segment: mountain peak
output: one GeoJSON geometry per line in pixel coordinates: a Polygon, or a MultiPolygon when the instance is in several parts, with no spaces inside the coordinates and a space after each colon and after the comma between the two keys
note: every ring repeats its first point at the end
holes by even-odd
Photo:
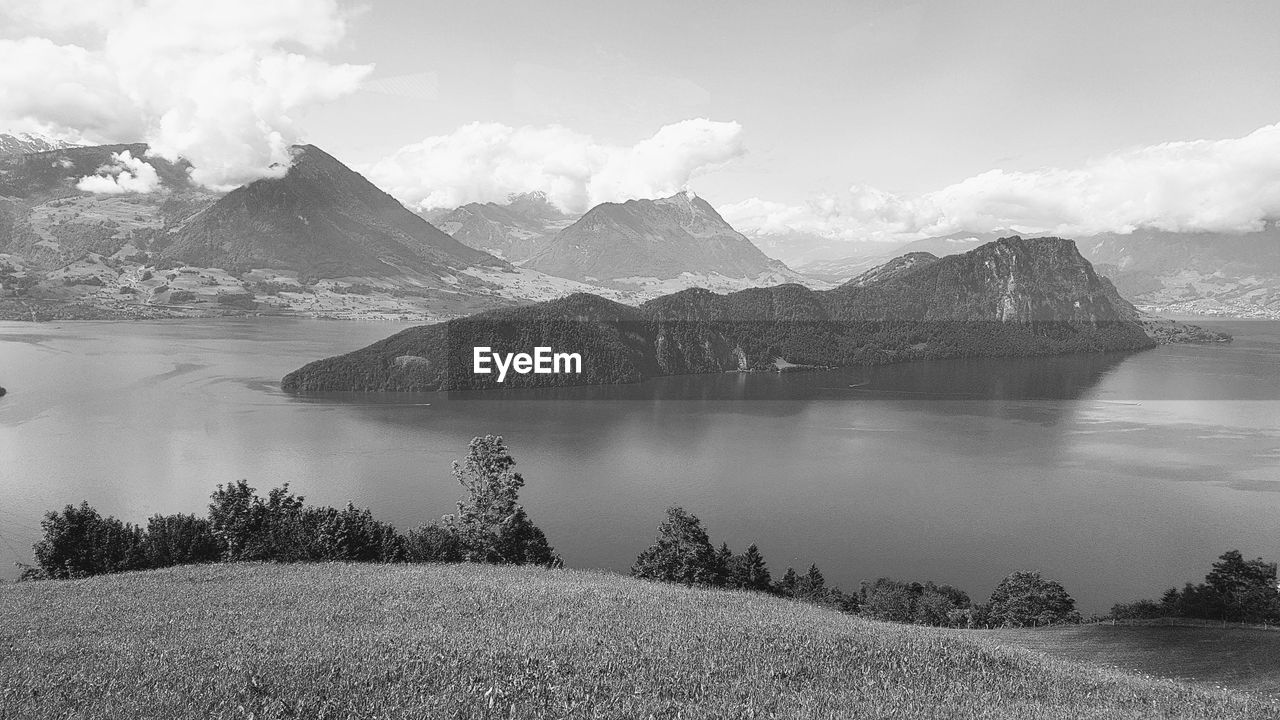
{"type": "Polygon", "coordinates": [[[258,179],[229,193],[170,236],[163,255],[198,265],[234,269],[281,268],[296,270],[303,277],[392,276],[412,272],[441,277],[472,265],[503,265],[499,259],[464,246],[412,212],[350,168],[313,144],[293,147],[293,164],[283,177],[258,179]]]}
{"type": "Polygon", "coordinates": [[[631,283],[674,279],[686,274],[717,275],[727,278],[755,278],[769,272],[789,273],[785,267],[767,257],[746,238],[731,227],[709,203],[687,190],[665,198],[629,200],[623,203],[603,203],[592,208],[579,220],[562,231],[528,261],[527,266],[552,275],[591,282],[612,282],[631,283]]]}

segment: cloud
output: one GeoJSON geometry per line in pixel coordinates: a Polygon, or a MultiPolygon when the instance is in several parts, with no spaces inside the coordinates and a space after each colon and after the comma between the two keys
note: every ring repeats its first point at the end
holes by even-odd
{"type": "Polygon", "coordinates": [[[28,35],[15,40],[0,40],[0,119],[0,126],[21,126],[98,142],[144,140],[151,146],[150,153],[171,160],[184,157],[193,165],[192,180],[209,187],[227,189],[258,178],[282,175],[292,160],[287,149],[299,139],[292,117],[302,107],[337,98],[354,91],[373,66],[329,63],[318,55],[345,37],[347,18],[334,0],[224,0],[215,4],[193,0],[108,0],[80,13],[82,4],[57,0],[0,0],[0,14],[28,35]]]}
{"type": "Polygon", "coordinates": [[[858,185],[841,194],[820,197],[801,204],[786,204],[753,198],[721,208],[722,214],[741,231],[758,235],[782,235],[794,232],[817,233],[839,242],[896,239],[906,240],[959,232],[987,232],[1010,229],[1022,232],[1082,237],[1105,232],[1127,233],[1143,226],[1174,232],[1197,231],[1233,233],[1260,230],[1268,220],[1280,219],[1280,124],[1265,126],[1241,138],[1171,142],[1109,154],[1072,169],[1049,168],[1028,172],[992,170],[918,197],[904,197],[858,185]]]}
{"type": "Polygon", "coordinates": [[[406,204],[422,209],[453,207],[470,202],[503,201],[512,193],[542,191],[563,210],[579,212],[601,202],[670,195],[685,188],[692,177],[724,165],[745,153],[741,126],[735,122],[719,122],[701,118],[686,120],[662,127],[653,136],[630,146],[606,144],[559,125],[512,127],[496,123],[470,123],[447,135],[435,136],[402,148],[369,168],[369,178],[406,204]]]}
{"type": "Polygon", "coordinates": [[[160,188],[161,181],[154,167],[141,159],[133,157],[129,150],[111,155],[112,164],[98,169],[97,174],[83,177],[76,184],[77,189],[98,194],[150,193],[160,188]]]}

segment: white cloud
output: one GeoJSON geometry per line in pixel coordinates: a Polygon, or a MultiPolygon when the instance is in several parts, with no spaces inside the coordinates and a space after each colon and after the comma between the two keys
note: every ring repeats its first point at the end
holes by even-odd
{"type": "Polygon", "coordinates": [[[112,164],[98,169],[97,174],[83,177],[76,184],[77,189],[93,193],[102,194],[149,193],[159,189],[162,183],[154,167],[139,158],[134,158],[129,150],[111,155],[112,164]]]}
{"type": "Polygon", "coordinates": [[[81,13],[83,2],[0,0],[0,14],[30,35],[0,43],[0,125],[41,128],[62,136],[76,135],[92,141],[147,141],[153,154],[172,160],[183,157],[193,164],[192,178],[203,185],[224,189],[262,177],[281,175],[290,164],[289,146],[299,139],[292,117],[297,109],[353,92],[372,67],[329,63],[317,55],[344,37],[347,19],[334,0],[222,0],[214,4],[197,0],[109,0],[81,13]]]}
{"type": "Polygon", "coordinates": [[[741,126],[735,122],[718,122],[700,118],[687,120],[662,127],[653,136],[630,146],[600,143],[589,136],[558,125],[514,128],[496,123],[471,123],[448,135],[428,137],[421,142],[406,146],[369,168],[370,179],[407,204],[422,209],[456,206],[470,202],[503,201],[509,194],[543,190],[562,209],[580,212],[600,202],[671,195],[685,188],[693,176],[717,168],[745,153],[741,126]]]}
{"type": "Polygon", "coordinates": [[[785,204],[754,198],[720,208],[724,216],[741,231],[758,235],[782,235],[794,232],[816,233],[831,238],[836,246],[842,241],[913,239],[962,231],[987,232],[1007,229],[1079,237],[1105,232],[1130,232],[1142,226],[1172,231],[1242,232],[1261,229],[1267,220],[1280,219],[1280,123],[1258,129],[1243,138],[1173,142],[1110,154],[1073,169],[1048,168],[1030,172],[991,170],[918,197],[903,197],[857,185],[840,195],[818,198],[803,204],[785,204]]]}

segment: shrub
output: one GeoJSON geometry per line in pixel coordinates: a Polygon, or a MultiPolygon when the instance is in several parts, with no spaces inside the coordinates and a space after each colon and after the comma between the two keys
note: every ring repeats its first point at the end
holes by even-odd
{"type": "Polygon", "coordinates": [[[215,562],[221,557],[219,544],[209,520],[192,515],[177,514],[168,516],[154,515],[148,522],[145,537],[145,551],[149,567],[166,567],[176,565],[215,562]]]}
{"type": "Polygon", "coordinates": [[[406,560],[413,563],[430,562],[463,562],[463,550],[461,541],[458,535],[452,528],[436,523],[427,523],[416,530],[410,530],[405,543],[406,560]]]}
{"type": "Polygon", "coordinates": [[[226,561],[254,560],[259,561],[296,561],[310,559],[317,554],[312,538],[307,537],[302,520],[304,498],[289,493],[287,483],[270,491],[265,501],[243,480],[225,487],[218,485],[211,497],[209,517],[215,536],[218,540],[221,558],[226,561]]]}
{"type": "Polygon", "coordinates": [[[124,523],[113,517],[104,518],[85,501],[78,507],[67,505],[61,513],[49,511],[42,521],[43,539],[34,545],[34,554],[41,576],[58,579],[85,577],[100,574],[147,568],[143,531],[134,525],[124,523]]]}
{"type": "Polygon", "coordinates": [[[327,560],[395,563],[405,558],[404,540],[392,525],[374,519],[368,508],[358,510],[350,501],[342,511],[332,508],[307,508],[301,521],[313,538],[314,559],[327,560]]]}
{"type": "Polygon", "coordinates": [[[1151,619],[1165,616],[1164,608],[1159,604],[1147,598],[1129,603],[1117,603],[1111,608],[1110,617],[1117,620],[1136,619],[1151,619]]]}

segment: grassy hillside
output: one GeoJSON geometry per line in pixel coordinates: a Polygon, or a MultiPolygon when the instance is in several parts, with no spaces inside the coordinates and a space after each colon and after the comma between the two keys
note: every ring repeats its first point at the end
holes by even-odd
{"type": "Polygon", "coordinates": [[[951,631],[881,624],[763,596],[660,585],[602,573],[468,566],[305,565],[293,566],[220,565],[0,586],[0,718],[636,718],[1258,718],[1280,716],[1276,701],[1086,667],[951,631]]]}
{"type": "Polygon", "coordinates": [[[1280,631],[1238,627],[1197,627],[1162,625],[1129,626],[1100,624],[1036,629],[983,631],[978,635],[987,636],[997,643],[1031,649],[1064,659],[1116,667],[1124,670],[1276,695],[1280,695],[1280,631]]]}

